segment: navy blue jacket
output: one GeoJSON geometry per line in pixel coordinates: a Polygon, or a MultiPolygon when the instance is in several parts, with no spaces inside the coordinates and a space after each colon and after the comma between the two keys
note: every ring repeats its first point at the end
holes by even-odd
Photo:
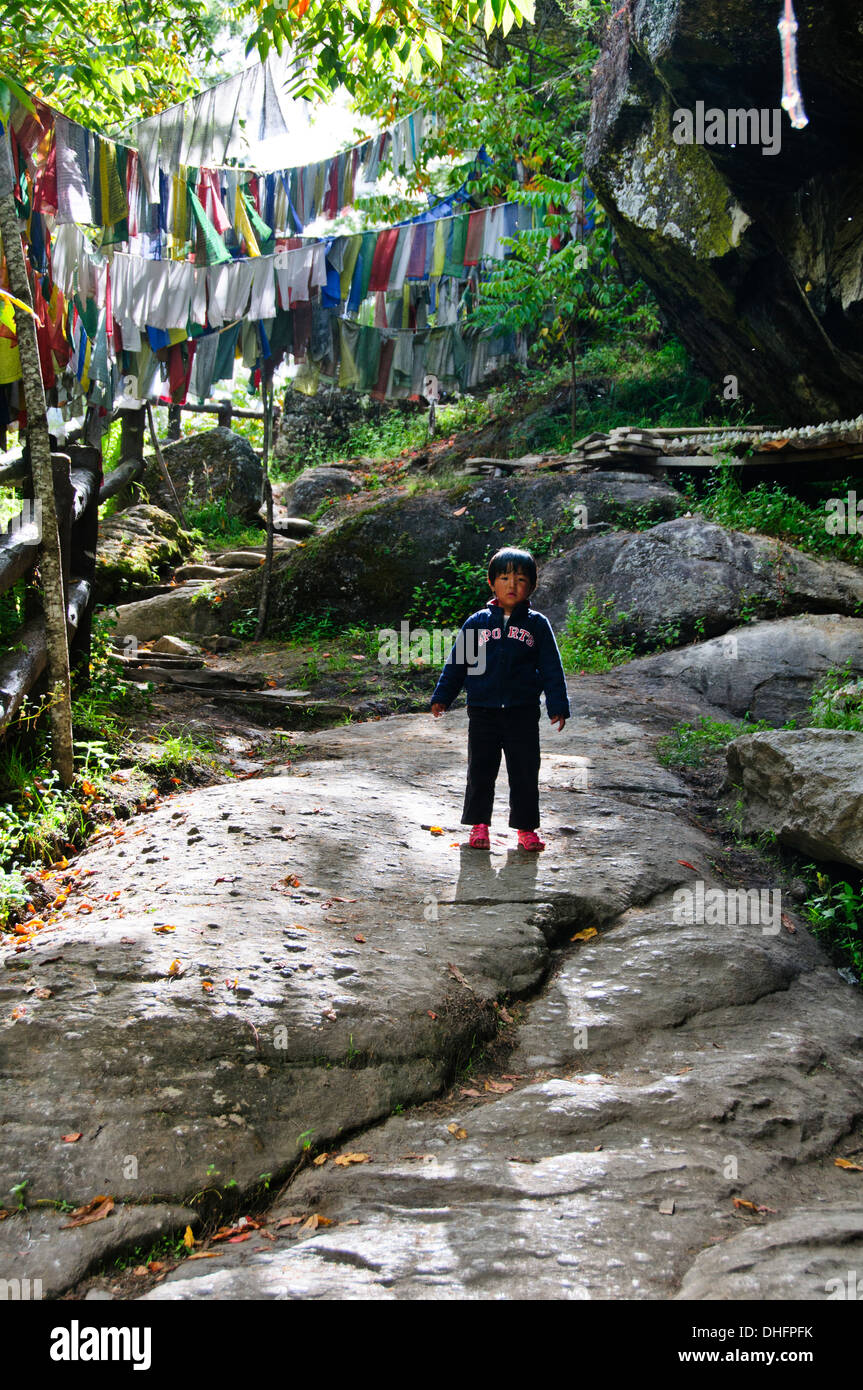
{"type": "Polygon", "coordinates": [[[469,617],[460,631],[431,698],[431,704],[439,703],[449,708],[465,684],[468,706],[502,708],[537,703],[541,692],[545,691],[547,712],[550,719],[571,715],[560,655],[552,629],[546,617],[531,608],[527,599],[515,606],[505,628],[503,610],[494,597],[488,606],[469,617]]]}

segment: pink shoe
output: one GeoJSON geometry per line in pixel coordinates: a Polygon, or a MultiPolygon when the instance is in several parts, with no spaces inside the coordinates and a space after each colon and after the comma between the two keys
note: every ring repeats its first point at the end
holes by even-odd
{"type": "Polygon", "coordinates": [[[530,852],[538,852],[545,849],[545,843],[538,836],[534,830],[518,830],[518,849],[530,852]]]}
{"type": "Polygon", "coordinates": [[[473,826],[470,834],[469,843],[470,847],[482,849],[490,849],[489,828],[487,824],[478,824],[473,826]]]}

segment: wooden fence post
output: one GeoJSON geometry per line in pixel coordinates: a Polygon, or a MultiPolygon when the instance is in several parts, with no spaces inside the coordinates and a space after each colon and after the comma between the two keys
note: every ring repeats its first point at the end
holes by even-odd
{"type": "Polygon", "coordinates": [[[24,307],[14,307],[24,396],[27,409],[27,428],[35,500],[41,505],[42,545],[40,559],[48,669],[53,763],[65,788],[74,782],[74,762],[67,621],[67,599],[64,585],[44,387],[41,371],[32,296],[13,191],[14,179],[8,129],[4,126],[0,140],[0,225],[10,290],[24,307]]]}

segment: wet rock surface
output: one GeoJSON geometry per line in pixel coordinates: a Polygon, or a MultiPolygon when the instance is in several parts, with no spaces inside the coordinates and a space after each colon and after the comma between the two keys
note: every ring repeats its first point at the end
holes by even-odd
{"type": "MultiPolygon", "coordinates": [[[[407,716],[305,736],[304,757],[280,774],[176,797],[81,854],[67,917],[3,960],[4,1074],[13,1081],[0,1138],[0,1182],[5,1190],[27,1176],[29,1194],[80,1203],[105,1190],[136,1212],[145,1201],[180,1206],[204,1190],[235,1183],[238,1198],[291,1178],[308,1142],[327,1162],[301,1168],[267,1217],[274,1242],[259,1236],[177,1269],[147,1297],[501,1298],[518,1287],[527,1298],[673,1298],[702,1250],[741,1231],[736,1194],[785,1218],[814,1204],[844,1210],[850,1176],[833,1165],[834,1154],[853,1151],[863,1107],[862,996],[840,978],[798,920],[795,934],[770,922],[720,927],[678,920],[675,893],[696,879],[717,886],[715,838],[693,821],[689,788],[654,760],[651,706],[635,713],[625,681],[574,683],[575,717],[561,736],[544,726],[544,825],[550,847],[538,857],[516,853],[500,807],[489,854],[459,848],[466,716],[407,716]],[[441,1101],[436,1098],[502,1026],[510,1052],[494,1088],[441,1101]],[[365,1152],[371,1161],[336,1166],[336,1152],[365,1152]],[[335,1224],[297,1229],[313,1213],[335,1224]]],[[[21,1276],[55,1262],[55,1286],[81,1278],[81,1256],[67,1257],[53,1227],[38,1256],[18,1257],[21,1276]]],[[[676,717],[705,707],[686,693],[676,717]]]]}

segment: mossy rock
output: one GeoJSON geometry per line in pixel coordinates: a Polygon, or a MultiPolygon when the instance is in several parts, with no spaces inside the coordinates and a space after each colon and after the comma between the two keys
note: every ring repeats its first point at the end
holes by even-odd
{"type": "Polygon", "coordinates": [[[187,559],[194,549],[195,541],[173,516],[158,507],[147,504],[138,504],[107,518],[100,518],[96,560],[96,595],[99,602],[106,603],[159,583],[178,565],[187,559]]]}

